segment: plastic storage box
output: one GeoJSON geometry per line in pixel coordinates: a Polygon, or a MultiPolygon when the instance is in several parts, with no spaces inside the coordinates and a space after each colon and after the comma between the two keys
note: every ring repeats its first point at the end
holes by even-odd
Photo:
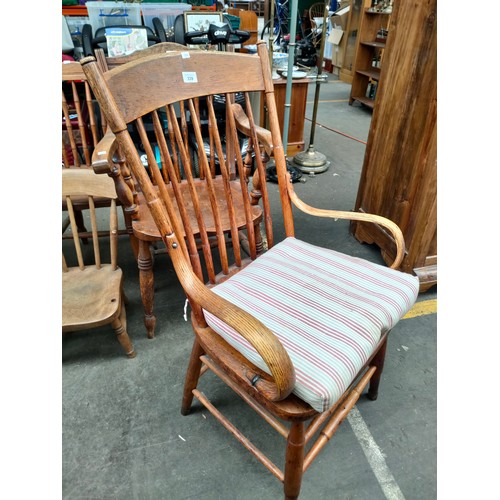
{"type": "Polygon", "coordinates": [[[88,17],[80,16],[67,16],[65,17],[68,27],[69,31],[73,41],[75,47],[82,47],[82,31],[83,25],[88,24],[90,21],[88,17]]]}
{"type": "Polygon", "coordinates": [[[192,5],[185,3],[142,3],[141,5],[144,24],[154,30],[152,20],[156,17],[160,19],[166,32],[167,36],[169,36],[169,31],[173,28],[176,17],[184,12],[192,9],[192,5]]]}
{"type": "Polygon", "coordinates": [[[120,25],[142,25],[141,14],[141,7],[139,3],[134,3],[118,1],[87,1],[86,5],[89,17],[90,23],[94,32],[99,28],[104,27],[120,25]]]}

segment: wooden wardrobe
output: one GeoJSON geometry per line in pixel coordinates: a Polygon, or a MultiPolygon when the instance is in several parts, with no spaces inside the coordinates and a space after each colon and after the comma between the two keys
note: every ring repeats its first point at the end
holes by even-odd
{"type": "MultiPolygon", "coordinates": [[[[437,284],[437,63],[437,0],[398,0],[395,4],[389,27],[388,37],[380,79],[380,88],[370,128],[355,208],[356,211],[368,212],[388,217],[398,224],[403,232],[406,244],[406,255],[400,269],[419,276],[421,292],[437,284]]],[[[359,241],[376,244],[381,248],[382,256],[388,262],[392,259],[395,247],[391,238],[384,230],[360,222],[351,224],[351,232],[359,241]]]]}

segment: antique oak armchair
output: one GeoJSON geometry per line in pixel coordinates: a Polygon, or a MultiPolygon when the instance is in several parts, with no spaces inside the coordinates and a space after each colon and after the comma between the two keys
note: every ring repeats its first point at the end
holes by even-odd
{"type": "Polygon", "coordinates": [[[114,183],[109,177],[97,175],[90,169],[62,169],[62,193],[69,214],[73,244],[73,249],[63,248],[62,283],[62,333],[93,329],[110,323],[127,356],[132,358],[136,355],[126,329],[126,314],[124,302],[122,271],[117,263],[118,248],[117,244],[118,232],[116,200],[116,193],[114,183]],[[82,248],[79,231],[75,218],[74,199],[81,200],[82,197],[86,199],[91,229],[92,244],[82,248]],[[105,252],[103,238],[99,238],[97,208],[95,199],[108,200],[108,208],[101,208],[108,211],[109,229],[106,239],[110,249],[105,252]]]}
{"type": "Polygon", "coordinates": [[[295,193],[287,172],[276,107],[266,43],[259,42],[257,55],[200,51],[167,53],[144,58],[103,74],[92,57],[80,61],[107,120],[140,187],[192,309],[191,319],[195,337],[187,370],[181,412],[188,415],[194,397],[283,483],[285,498],[298,498],[303,474],[369,384],[368,397],[376,400],[389,331],[412,306],[418,295],[418,278],[397,271],[404,252],[403,234],[393,222],[375,215],[316,209],[302,202],[295,193]],[[306,243],[295,236],[292,206],[314,216],[368,221],[383,227],[394,239],[394,262],[390,268],[306,243]],[[199,378],[208,371],[213,372],[286,439],[284,469],[279,468],[236,429],[198,388],[199,378]],[[198,159],[205,178],[197,181],[188,174],[184,184],[177,179],[170,158],[179,154],[187,173],[192,167],[183,133],[181,108],[188,109],[197,144],[204,142],[196,108],[203,99],[206,104],[213,149],[198,159]],[[144,168],[129,130],[133,122],[141,132],[144,115],[151,115],[163,165],[161,172],[154,154],[149,154],[149,171],[144,168]],[[275,211],[266,186],[261,150],[270,150],[276,162],[282,219],[273,220],[275,211]],[[247,135],[255,152],[256,169],[248,184],[243,156],[234,144],[241,135],[247,135]],[[257,128],[249,95],[258,92],[268,108],[270,131],[257,128]],[[214,95],[226,95],[226,119],[223,125],[215,120],[214,95]],[[262,212],[262,243],[260,247],[251,215],[257,205],[262,212]],[[234,219],[234,201],[245,206],[246,227],[240,229],[234,219]],[[233,161],[241,188],[235,201],[228,166],[233,161]],[[219,192],[210,165],[213,150],[218,152],[220,175],[219,192]],[[173,139],[168,143],[161,125],[160,112],[167,116],[173,129],[173,139]],[[198,242],[193,237],[190,214],[196,214],[198,242]],[[228,235],[222,231],[221,217],[228,217],[231,229],[228,235]],[[174,181],[168,189],[161,180],[165,170],[174,181]],[[283,226],[286,237],[278,243],[274,234],[283,226]],[[246,232],[247,247],[240,245],[239,231],[246,232]],[[207,192],[207,203],[201,206],[199,192],[207,192]],[[202,215],[213,220],[210,229],[202,215]],[[244,94],[243,104],[234,95],[244,94]],[[223,146],[229,151],[224,161],[223,146]],[[215,246],[210,244],[210,237],[215,236],[215,246]]]}

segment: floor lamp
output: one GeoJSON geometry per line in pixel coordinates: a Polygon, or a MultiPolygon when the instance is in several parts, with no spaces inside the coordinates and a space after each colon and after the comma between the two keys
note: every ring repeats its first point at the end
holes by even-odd
{"type": "Polygon", "coordinates": [[[320,86],[323,80],[322,76],[325,42],[330,1],[326,0],[325,5],[323,18],[321,40],[317,74],[311,127],[309,145],[307,151],[299,153],[293,158],[293,163],[300,171],[312,174],[324,172],[328,169],[330,164],[325,155],[315,150],[314,143],[314,139],[317,115],[317,111],[319,100],[320,86]]]}

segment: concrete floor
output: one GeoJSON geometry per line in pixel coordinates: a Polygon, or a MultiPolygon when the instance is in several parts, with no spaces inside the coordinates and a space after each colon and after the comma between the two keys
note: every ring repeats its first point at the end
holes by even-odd
{"type": "MultiPolygon", "coordinates": [[[[125,357],[111,330],[107,328],[65,335],[62,346],[62,498],[67,499],[133,499],[144,500],[173,499],[270,500],[282,498],[282,485],[255,459],[200,405],[186,418],[180,415],[180,403],[185,371],[193,337],[190,324],[183,319],[185,298],[167,257],[161,254],[155,258],[155,312],[157,316],[156,339],[146,339],[139,291],[137,267],[127,237],[120,239],[120,264],[124,271],[127,306],[128,330],[138,355],[131,361],[125,357]]],[[[300,498],[304,500],[331,499],[369,500],[388,499],[426,500],[437,497],[436,415],[436,313],[401,320],[391,333],[379,398],[374,403],[362,397],[353,412],[304,476],[300,498]]],[[[350,86],[329,75],[328,82],[321,85],[315,145],[332,163],[328,170],[295,185],[297,193],[306,201],[318,207],[351,210],[354,206],[372,112],[362,107],[348,105],[350,86]]],[[[202,384],[211,398],[242,431],[280,466],[283,462],[284,440],[264,423],[214,377],[207,375],[202,384]]],[[[378,248],[358,243],[349,232],[347,222],[320,220],[311,224],[309,219],[299,216],[296,221],[298,238],[382,263],[378,248]]],[[[310,85],[306,117],[311,119],[314,85],[310,85]]],[[[436,299],[437,287],[419,296],[419,301],[436,299]]],[[[310,120],[306,120],[305,143],[309,143],[310,120]]],[[[268,183],[270,190],[277,195],[277,185],[268,183]]]]}

